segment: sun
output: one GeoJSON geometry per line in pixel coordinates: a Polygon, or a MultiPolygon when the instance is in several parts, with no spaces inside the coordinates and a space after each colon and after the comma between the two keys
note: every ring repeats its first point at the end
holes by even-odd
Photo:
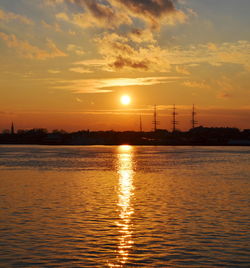
{"type": "Polygon", "coordinates": [[[131,99],[130,96],[126,95],[123,95],[120,99],[121,103],[124,105],[129,105],[131,103],[131,99]]]}

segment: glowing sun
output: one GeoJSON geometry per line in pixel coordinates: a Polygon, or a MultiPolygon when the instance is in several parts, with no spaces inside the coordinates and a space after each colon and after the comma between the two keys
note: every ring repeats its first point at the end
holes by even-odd
{"type": "Polygon", "coordinates": [[[131,99],[130,96],[126,95],[123,95],[120,99],[121,103],[124,105],[129,105],[131,103],[131,99]]]}

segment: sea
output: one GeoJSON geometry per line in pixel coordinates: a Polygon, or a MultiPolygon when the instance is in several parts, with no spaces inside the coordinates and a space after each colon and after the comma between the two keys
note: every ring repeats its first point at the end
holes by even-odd
{"type": "Polygon", "coordinates": [[[0,267],[217,267],[250,267],[250,147],[136,146],[125,145],[117,146],[32,146],[0,145],[0,267]]]}

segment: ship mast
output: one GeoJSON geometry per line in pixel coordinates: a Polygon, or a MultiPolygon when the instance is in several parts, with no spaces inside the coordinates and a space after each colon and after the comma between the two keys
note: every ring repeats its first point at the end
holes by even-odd
{"type": "Polygon", "coordinates": [[[192,125],[193,130],[194,129],[198,122],[196,119],[196,115],[197,113],[195,111],[195,107],[193,103],[192,114],[192,119],[191,121],[192,125]]]}
{"type": "Polygon", "coordinates": [[[154,117],[153,122],[154,132],[158,131],[157,130],[157,126],[159,123],[159,121],[157,121],[157,107],[158,106],[154,105],[154,117]]]}
{"type": "Polygon", "coordinates": [[[173,106],[173,111],[172,115],[173,117],[172,124],[173,128],[172,126],[172,131],[175,132],[176,130],[176,126],[178,123],[176,120],[176,116],[177,114],[175,104],[173,106]]]}

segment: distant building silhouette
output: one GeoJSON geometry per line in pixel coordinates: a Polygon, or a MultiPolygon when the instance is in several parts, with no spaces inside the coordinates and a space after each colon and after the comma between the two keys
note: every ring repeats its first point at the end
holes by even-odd
{"type": "Polygon", "coordinates": [[[215,128],[211,127],[196,127],[186,132],[178,131],[172,132],[172,133],[162,129],[158,129],[155,131],[146,132],[126,131],[121,132],[113,131],[91,131],[85,130],[69,133],[57,130],[49,133],[47,130],[42,128],[26,130],[19,130],[16,134],[14,130],[14,125],[13,123],[9,129],[0,134],[0,144],[35,144],[58,145],[118,145],[122,144],[141,145],[219,145],[250,145],[250,130],[248,129],[241,131],[236,128],[231,128],[219,127],[215,128]]]}

